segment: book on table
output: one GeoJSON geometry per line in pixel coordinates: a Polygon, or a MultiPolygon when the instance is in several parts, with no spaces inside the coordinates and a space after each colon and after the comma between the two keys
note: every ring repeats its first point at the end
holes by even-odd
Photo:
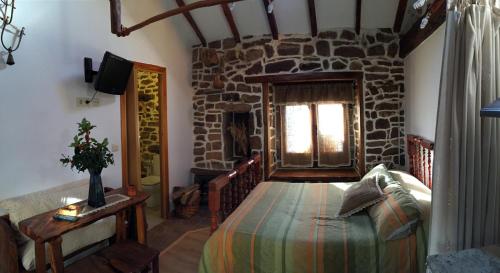
{"type": "Polygon", "coordinates": [[[74,204],[68,205],[64,207],[59,209],[53,217],[55,220],[62,221],[75,222],[80,218],[106,208],[128,200],[131,198],[121,194],[113,194],[105,197],[106,203],[104,206],[97,208],[88,205],[86,201],[84,201],[74,204]]]}

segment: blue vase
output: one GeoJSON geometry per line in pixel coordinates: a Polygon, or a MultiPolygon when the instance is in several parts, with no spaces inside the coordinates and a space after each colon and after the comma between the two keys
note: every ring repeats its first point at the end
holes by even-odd
{"type": "Polygon", "coordinates": [[[90,176],[89,190],[88,201],[88,205],[93,207],[96,208],[101,207],[105,205],[105,197],[103,188],[102,184],[101,173],[102,170],[89,170],[90,176]]]}

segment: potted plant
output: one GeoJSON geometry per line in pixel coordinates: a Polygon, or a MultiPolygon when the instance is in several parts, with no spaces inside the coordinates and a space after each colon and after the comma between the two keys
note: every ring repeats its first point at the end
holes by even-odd
{"type": "Polygon", "coordinates": [[[78,132],[69,147],[74,148],[74,156],[61,155],[63,156],[60,160],[64,166],[70,165],[71,169],[75,169],[79,172],[89,171],[90,177],[88,204],[93,207],[100,207],[105,205],[104,191],[102,184],[101,173],[103,169],[114,163],[113,155],[108,148],[108,140],[106,137],[101,143],[95,139],[90,137],[91,131],[96,127],[84,118],[78,125],[78,132]]]}

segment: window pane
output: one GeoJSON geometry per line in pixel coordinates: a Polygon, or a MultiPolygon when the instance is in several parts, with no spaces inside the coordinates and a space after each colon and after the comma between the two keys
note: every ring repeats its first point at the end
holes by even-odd
{"type": "Polygon", "coordinates": [[[343,152],[344,148],[345,135],[344,118],[344,109],[342,104],[319,104],[317,112],[318,112],[318,132],[320,145],[319,149],[320,153],[331,152],[343,152]]]}
{"type": "Polygon", "coordinates": [[[286,106],[286,126],[285,130],[286,138],[286,153],[310,153],[312,144],[311,121],[310,111],[309,106],[305,105],[297,105],[295,106],[286,106]]]}

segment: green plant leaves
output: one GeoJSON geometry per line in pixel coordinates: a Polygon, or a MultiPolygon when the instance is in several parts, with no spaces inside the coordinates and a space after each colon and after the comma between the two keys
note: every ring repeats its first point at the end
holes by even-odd
{"type": "Polygon", "coordinates": [[[80,173],[90,169],[100,171],[104,168],[108,167],[110,164],[114,164],[114,160],[113,155],[108,148],[109,142],[105,137],[101,143],[95,139],[90,137],[91,132],[96,126],[92,125],[89,121],[84,118],[82,120],[78,125],[78,132],[76,136],[74,136],[73,141],[69,146],[74,148],[74,155],[72,156],[62,155],[60,162],[65,166],[69,165],[73,169],[77,169],[80,173]]]}

